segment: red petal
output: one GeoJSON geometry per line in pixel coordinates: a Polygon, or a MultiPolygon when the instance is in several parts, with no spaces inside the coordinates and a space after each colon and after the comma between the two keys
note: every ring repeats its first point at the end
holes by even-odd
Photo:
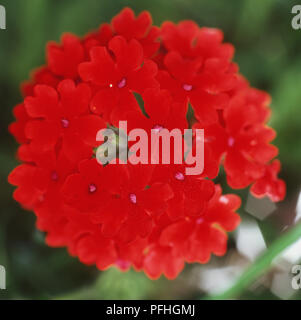
{"type": "Polygon", "coordinates": [[[90,56],[91,62],[85,62],[80,64],[78,69],[81,77],[84,81],[91,81],[98,85],[108,85],[114,83],[118,80],[118,74],[116,77],[116,71],[114,62],[110,55],[105,47],[93,47],[90,51],[90,56]]]}
{"type": "Polygon", "coordinates": [[[109,43],[109,47],[115,55],[118,69],[122,75],[126,76],[130,72],[140,67],[143,61],[143,49],[137,40],[132,40],[128,43],[124,38],[120,36],[115,36],[109,43]]]}
{"type": "Polygon", "coordinates": [[[34,90],[35,96],[33,97],[27,97],[24,102],[27,113],[32,117],[37,118],[43,117],[48,118],[53,118],[54,114],[58,114],[58,97],[57,92],[53,88],[46,85],[37,85],[34,90]]]}
{"type": "Polygon", "coordinates": [[[80,41],[75,35],[69,34],[65,34],[62,38],[62,47],[54,43],[50,43],[47,48],[47,58],[49,66],[52,72],[57,75],[62,76],[68,78],[75,78],[77,75],[77,68],[79,63],[83,61],[84,57],[84,51],[80,41]]]}
{"type": "Polygon", "coordinates": [[[58,86],[58,91],[60,94],[61,101],[63,109],[64,109],[69,117],[74,117],[79,115],[83,113],[87,113],[91,97],[91,91],[90,87],[86,84],[81,83],[76,87],[74,82],[71,80],[63,80],[58,86]]]}
{"type": "Polygon", "coordinates": [[[103,119],[98,116],[94,115],[87,115],[82,117],[78,118],[74,125],[74,131],[77,132],[81,140],[85,142],[88,145],[92,147],[99,145],[99,142],[96,141],[96,136],[99,130],[106,128],[106,125],[103,119]]]}
{"type": "Polygon", "coordinates": [[[152,19],[148,11],[142,12],[136,19],[133,10],[129,8],[124,8],[118,15],[112,19],[112,25],[116,33],[122,35],[128,40],[134,38],[139,39],[146,35],[146,33],[152,23],[152,19]]]}

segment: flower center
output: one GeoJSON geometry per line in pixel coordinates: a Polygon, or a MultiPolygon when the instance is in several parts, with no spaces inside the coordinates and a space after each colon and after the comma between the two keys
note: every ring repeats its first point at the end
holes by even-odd
{"type": "Polygon", "coordinates": [[[117,87],[121,89],[121,88],[125,87],[126,83],[126,78],[123,78],[117,85],[117,87]]]}
{"type": "Polygon", "coordinates": [[[186,91],[191,91],[193,87],[192,85],[188,84],[183,84],[183,89],[186,91]]]}
{"type": "Polygon", "coordinates": [[[204,222],[204,219],[201,217],[197,219],[196,222],[198,225],[204,222]]]}
{"type": "Polygon", "coordinates": [[[185,178],[184,174],[180,172],[176,172],[174,176],[176,180],[183,181],[185,178]]]}
{"type": "Polygon", "coordinates": [[[90,184],[88,188],[89,189],[89,193],[95,193],[97,189],[97,188],[95,184],[90,184]]]}
{"type": "Polygon", "coordinates": [[[51,180],[56,181],[58,180],[58,173],[55,171],[54,170],[51,174],[51,180]]]}
{"type": "Polygon", "coordinates": [[[228,146],[231,147],[234,145],[235,139],[233,137],[229,137],[228,140],[228,146]]]}
{"type": "Polygon", "coordinates": [[[65,119],[61,119],[61,124],[63,128],[68,128],[69,126],[69,120],[65,119]]]}
{"type": "Polygon", "coordinates": [[[135,204],[137,203],[137,199],[136,195],[132,193],[133,194],[129,194],[129,198],[132,203],[135,204]]]}
{"type": "Polygon", "coordinates": [[[159,133],[163,128],[163,126],[162,126],[158,124],[156,125],[152,128],[155,132],[155,133],[159,133]]]}

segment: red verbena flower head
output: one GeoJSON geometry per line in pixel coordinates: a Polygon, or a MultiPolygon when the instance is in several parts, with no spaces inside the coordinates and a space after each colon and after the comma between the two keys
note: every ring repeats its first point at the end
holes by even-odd
{"type": "MultiPolygon", "coordinates": [[[[229,186],[236,189],[248,187],[255,197],[267,196],[274,202],[285,198],[285,182],[278,178],[281,163],[276,158],[279,150],[271,144],[276,132],[266,124],[270,114],[269,94],[253,88],[239,72],[238,67],[233,61],[234,47],[224,42],[222,30],[208,28],[201,28],[191,20],[178,23],[164,22],[160,28],[152,25],[151,15],[145,11],[136,16],[131,9],[126,8],[109,22],[81,38],[69,33],[63,35],[59,43],[52,42],[47,45],[45,64],[33,72],[29,80],[23,83],[21,87],[24,99],[13,111],[16,120],[8,129],[20,145],[17,154],[21,164],[9,174],[9,182],[16,187],[13,197],[26,209],[33,211],[37,218],[37,227],[46,233],[46,243],[53,247],[66,246],[71,255],[88,265],[95,264],[101,271],[115,265],[123,271],[132,267],[138,271],[142,270],[153,280],[163,275],[171,279],[176,277],[187,263],[207,263],[212,255],[223,256],[227,249],[227,233],[235,229],[241,221],[237,212],[242,201],[234,194],[223,195],[221,187],[212,181],[218,176],[220,166],[224,168],[229,186]],[[162,132],[180,130],[180,146],[174,140],[169,146],[185,153],[180,159],[182,163],[174,161],[179,158],[171,151],[173,163],[126,163],[119,152],[106,163],[99,163],[97,151],[105,146],[107,141],[98,141],[99,131],[111,129],[114,138],[110,142],[115,147],[123,141],[120,121],[127,121],[127,130],[142,129],[148,134],[160,138],[162,132]],[[204,168],[200,174],[190,175],[187,170],[193,166],[183,161],[197,153],[196,145],[203,141],[204,168]],[[184,133],[191,128],[193,132],[192,146],[188,143],[184,133]],[[204,129],[204,137],[198,135],[199,129],[204,129]]],[[[129,154],[129,160],[134,158],[133,141],[128,141],[124,148],[129,154]]],[[[152,146],[148,145],[145,150],[152,153],[152,146]]],[[[153,160],[153,155],[147,154],[146,160],[153,160]]]]}

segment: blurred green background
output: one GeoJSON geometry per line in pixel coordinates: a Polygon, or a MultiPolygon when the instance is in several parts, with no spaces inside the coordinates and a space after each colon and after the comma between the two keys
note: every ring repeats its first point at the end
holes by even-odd
{"type": "MultiPolygon", "coordinates": [[[[114,269],[102,273],[93,267],[86,267],[73,258],[69,257],[65,249],[54,249],[46,247],[44,243],[44,235],[35,229],[35,219],[33,214],[24,211],[12,199],[13,188],[7,184],[7,175],[17,164],[15,157],[17,145],[7,130],[8,124],[13,121],[12,110],[13,106],[21,101],[19,86],[22,81],[28,78],[30,70],[42,64],[45,58],[45,44],[50,40],[59,40],[62,33],[67,31],[82,35],[104,22],[109,22],[124,6],[129,6],[137,13],[146,10],[150,11],[157,26],[165,20],[178,21],[191,18],[201,26],[218,27],[225,32],[225,40],[234,44],[236,48],[235,61],[239,64],[241,72],[249,79],[252,85],[269,92],[273,99],[272,105],[273,113],[271,124],[279,132],[275,143],[280,149],[280,158],[283,164],[282,177],[287,181],[288,191],[286,200],[281,204],[273,215],[259,224],[268,247],[277,239],[284,226],[291,224],[294,219],[296,203],[301,183],[301,61],[301,31],[293,30],[291,26],[291,8],[297,1],[277,0],[112,0],[0,0],[0,4],[6,6],[7,20],[7,30],[0,30],[0,106],[1,110],[0,125],[1,132],[0,167],[0,264],[6,266],[7,276],[7,290],[0,290],[0,299],[40,299],[63,298],[93,299],[196,298],[203,298],[207,291],[196,285],[195,273],[202,273],[202,267],[187,266],[179,278],[173,281],[162,279],[151,281],[141,273],[130,272],[122,273],[114,269]]],[[[237,297],[247,299],[278,299],[279,297],[271,292],[269,285],[249,286],[237,297]]],[[[227,257],[218,259],[220,264],[226,266],[229,261],[227,257]]],[[[231,237],[229,247],[235,250],[235,240],[231,237]]],[[[242,206],[241,212],[243,219],[247,219],[248,215],[242,206]]],[[[300,290],[290,297],[297,300],[301,295],[300,290]]],[[[245,202],[247,192],[239,192],[245,202]]]]}

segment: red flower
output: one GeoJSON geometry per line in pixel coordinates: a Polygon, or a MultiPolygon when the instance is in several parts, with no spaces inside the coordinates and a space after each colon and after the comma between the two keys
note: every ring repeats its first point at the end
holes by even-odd
{"type": "Polygon", "coordinates": [[[18,187],[14,192],[13,196],[15,200],[19,202],[23,206],[29,210],[33,210],[36,205],[43,195],[45,189],[44,180],[45,176],[43,170],[32,165],[26,164],[21,164],[13,170],[10,174],[8,178],[9,183],[18,187]]]}
{"type": "Polygon", "coordinates": [[[266,163],[267,163],[278,154],[278,149],[269,143],[275,138],[275,131],[272,129],[262,124],[261,114],[258,111],[257,106],[249,105],[247,110],[241,109],[245,105],[239,97],[235,97],[229,107],[224,113],[227,135],[227,152],[224,164],[228,177],[228,184],[234,188],[241,188],[245,187],[255,180],[262,176],[262,172],[266,163]]]}
{"type": "Polygon", "coordinates": [[[99,114],[106,120],[110,122],[112,113],[116,114],[118,107],[132,107],[137,110],[139,106],[133,100],[132,92],[142,93],[145,89],[158,86],[154,78],[157,72],[156,64],[150,60],[143,60],[143,50],[140,44],[134,39],[128,42],[122,36],[116,36],[109,43],[108,48],[104,47],[93,47],[90,52],[91,61],[83,63],[79,66],[79,73],[84,81],[89,81],[100,87],[92,100],[91,107],[92,112],[99,114]],[[114,54],[114,60],[107,50],[110,49],[114,54]],[[124,104],[124,100],[129,101],[127,100],[132,99],[130,104],[124,104]]]}
{"type": "Polygon", "coordinates": [[[162,87],[171,91],[177,100],[182,101],[189,101],[194,109],[196,118],[207,123],[215,123],[218,119],[216,109],[224,109],[228,102],[228,97],[227,92],[234,88],[237,79],[235,73],[237,71],[235,67],[227,61],[214,58],[208,59],[204,62],[202,57],[196,58],[192,60],[184,59],[178,52],[168,52],[164,61],[167,71],[160,71],[158,75],[158,79],[162,87]]]}
{"type": "Polygon", "coordinates": [[[166,47],[168,51],[176,51],[186,58],[195,58],[201,56],[206,59],[209,58],[219,58],[229,60],[233,57],[234,49],[231,44],[223,43],[223,34],[221,30],[212,28],[199,28],[197,24],[192,21],[183,21],[176,25],[171,22],[165,22],[162,26],[162,37],[164,46],[166,47]]]}
{"type": "Polygon", "coordinates": [[[85,214],[79,214],[77,215],[73,215],[66,228],[65,231],[69,240],[68,246],[70,254],[74,256],[77,256],[82,263],[90,265],[95,264],[100,270],[104,270],[114,264],[117,259],[117,255],[114,243],[115,242],[111,239],[103,237],[99,230],[99,225],[93,224],[88,221],[85,214]]]}
{"type": "Polygon", "coordinates": [[[13,170],[9,176],[9,182],[18,187],[14,194],[14,198],[25,207],[31,210],[35,208],[40,203],[44,201],[45,195],[62,184],[67,176],[74,171],[73,165],[61,154],[57,158],[53,152],[39,154],[39,152],[33,153],[27,149],[27,159],[30,160],[31,164],[22,164],[13,170]]]}
{"type": "Polygon", "coordinates": [[[107,193],[106,188],[106,183],[109,181],[103,180],[102,174],[105,169],[94,159],[89,160],[85,160],[80,163],[78,168],[79,172],[69,176],[66,181],[62,189],[62,191],[65,197],[67,202],[77,209],[84,212],[93,212],[97,211],[99,207],[103,205],[106,201],[106,197],[107,193]]]}
{"type": "MultiPolygon", "coordinates": [[[[223,42],[223,34],[219,29],[199,28],[193,21],[184,21],[176,25],[167,21],[159,28],[152,25],[152,18],[148,12],[143,12],[136,17],[131,9],[126,8],[108,23],[80,38],[66,33],[59,44],[53,42],[48,45],[45,65],[34,71],[30,79],[21,86],[25,100],[14,108],[15,121],[8,129],[20,144],[17,155],[22,163],[9,174],[9,182],[17,187],[13,196],[24,208],[34,211],[39,229],[46,232],[46,243],[51,246],[66,246],[70,254],[77,257],[85,264],[96,264],[101,271],[113,265],[123,270],[133,267],[138,271],[143,270],[152,280],[163,274],[171,280],[180,273],[186,262],[207,263],[212,253],[219,256],[225,254],[227,246],[227,232],[234,230],[241,220],[236,212],[240,205],[240,199],[234,195],[222,195],[221,190],[212,180],[218,176],[220,166],[224,167],[229,185],[234,188],[243,188],[251,185],[251,191],[256,197],[269,196],[273,202],[282,200],[285,195],[285,183],[277,177],[281,162],[272,159],[277,155],[278,149],[270,144],[276,133],[266,125],[270,112],[270,96],[264,92],[251,88],[245,78],[238,73],[238,68],[232,61],[234,46],[223,42]],[[164,129],[181,131],[182,150],[172,141],[170,145],[171,164],[131,164],[134,154],[129,153],[128,164],[116,159],[103,167],[95,158],[96,149],[101,143],[95,139],[98,131],[107,127],[114,130],[116,144],[121,141],[118,128],[120,119],[128,121],[128,130],[139,128],[158,134],[164,129]],[[182,133],[190,127],[204,130],[204,171],[196,176],[186,174],[187,165],[174,163],[174,148],[181,152],[181,161],[186,160],[188,151],[194,154],[200,137],[196,135],[190,151],[182,133]]],[[[133,152],[131,140],[125,148],[133,152]]],[[[158,155],[149,153],[148,160],[158,155]]]]}
{"type": "Polygon", "coordinates": [[[135,39],[139,41],[143,48],[145,58],[151,58],[156,52],[159,48],[160,44],[158,40],[160,34],[160,30],[158,27],[152,26],[152,18],[149,12],[145,11],[140,14],[136,19],[134,13],[130,8],[124,8],[118,15],[112,19],[112,26],[115,33],[122,36],[128,40],[135,39]]]}
{"type": "Polygon", "coordinates": [[[211,181],[202,179],[197,176],[186,175],[185,170],[185,165],[157,165],[155,169],[154,179],[168,183],[172,188],[174,195],[168,203],[167,215],[173,220],[186,216],[196,216],[206,209],[208,202],[214,193],[214,183],[211,181]]]}
{"type": "Polygon", "coordinates": [[[31,75],[32,79],[23,83],[22,82],[21,88],[22,92],[25,97],[28,96],[32,96],[34,93],[34,86],[37,84],[43,84],[56,88],[56,87],[60,80],[60,78],[52,73],[48,67],[44,66],[37,69],[33,71],[31,75]]]}
{"type": "Polygon", "coordinates": [[[278,179],[277,176],[280,170],[281,165],[279,160],[273,160],[270,165],[266,165],[264,175],[255,182],[251,187],[251,191],[255,196],[260,197],[266,196],[270,197],[271,201],[276,202],[283,200],[285,196],[286,191],[286,187],[285,183],[282,179],[278,179]]]}
{"type": "Polygon", "coordinates": [[[240,216],[234,212],[240,207],[240,200],[238,196],[230,194],[228,195],[222,195],[220,186],[216,186],[214,196],[210,199],[207,209],[197,217],[187,217],[172,222],[166,215],[162,215],[158,221],[149,239],[148,243],[142,240],[137,240],[126,245],[119,246],[119,254],[123,262],[132,261],[134,267],[138,270],[144,269],[148,276],[153,279],[158,279],[162,273],[169,279],[174,279],[181,272],[184,267],[185,262],[191,263],[195,262],[202,263],[207,263],[212,253],[218,256],[224,255],[226,251],[226,246],[227,238],[226,231],[231,231],[235,229],[240,221],[240,216]]]}
{"type": "Polygon", "coordinates": [[[151,279],[155,279],[159,278],[162,273],[169,279],[174,279],[183,269],[185,264],[183,260],[171,247],[165,246],[161,246],[157,244],[151,247],[148,252],[144,260],[144,269],[146,273],[151,279]]]}
{"type": "Polygon", "coordinates": [[[78,75],[78,64],[84,60],[84,50],[81,43],[80,39],[76,36],[71,34],[64,34],[62,38],[62,44],[61,46],[55,43],[49,43],[47,47],[47,58],[48,64],[50,69],[55,75],[60,76],[67,78],[76,78],[78,75]]]}
{"type": "Polygon", "coordinates": [[[105,23],[100,26],[98,30],[88,33],[84,38],[83,44],[86,50],[86,53],[89,53],[90,49],[94,47],[95,46],[106,46],[113,36],[113,32],[111,27],[109,24],[105,23]]]}
{"type": "Polygon", "coordinates": [[[52,181],[49,189],[44,195],[42,199],[35,207],[35,213],[37,217],[37,220],[36,224],[38,229],[47,233],[45,241],[49,246],[56,247],[68,246],[70,243],[70,239],[67,233],[67,229],[69,226],[70,220],[75,218],[79,214],[77,210],[65,203],[63,196],[60,191],[60,187],[64,181],[67,176],[61,176],[55,171],[51,171],[51,175],[52,181]],[[57,177],[59,178],[57,180],[53,180],[53,179],[57,177]]]}
{"type": "Polygon", "coordinates": [[[122,120],[127,120],[127,125],[128,131],[137,128],[141,128],[150,133],[152,129],[157,129],[159,133],[163,128],[171,131],[174,129],[179,129],[183,136],[184,130],[188,128],[187,117],[186,119],[187,109],[185,105],[186,104],[173,101],[172,97],[167,90],[149,89],[142,94],[142,98],[144,106],[145,115],[139,110],[128,110],[124,111],[122,120]]]}
{"type": "MultiPolygon", "coordinates": [[[[124,242],[129,242],[134,240],[138,237],[144,238],[151,232],[154,219],[162,214],[167,208],[166,202],[173,197],[173,192],[168,184],[159,182],[151,183],[152,174],[154,168],[150,165],[132,165],[129,163],[126,167],[126,172],[122,173],[122,169],[116,169],[114,165],[108,165],[105,169],[109,168],[110,172],[106,181],[113,181],[122,178],[121,185],[115,186],[111,191],[111,198],[99,208],[97,215],[93,217],[93,222],[102,223],[102,231],[105,236],[116,236],[117,241],[124,242]]],[[[124,167],[124,165],[116,165],[120,166],[124,167]]]]}
{"type": "Polygon", "coordinates": [[[31,139],[31,148],[42,151],[52,149],[58,144],[61,138],[62,150],[71,160],[76,161],[91,156],[93,147],[97,146],[96,137],[96,133],[101,129],[105,127],[104,121],[99,117],[89,114],[90,92],[90,88],[85,84],[80,84],[76,87],[72,80],[63,80],[58,87],[58,92],[49,86],[39,85],[35,87],[35,96],[25,98],[25,105],[27,113],[34,119],[29,121],[26,126],[25,133],[28,139],[31,139]]]}
{"type": "Polygon", "coordinates": [[[222,115],[222,124],[215,123],[211,125],[195,124],[193,128],[205,128],[205,143],[209,148],[214,158],[220,161],[225,155],[224,166],[227,176],[228,184],[233,188],[244,188],[262,176],[264,170],[265,164],[277,155],[278,149],[269,143],[275,138],[275,131],[263,124],[267,118],[269,111],[266,107],[267,96],[252,90],[245,90],[232,98],[228,106],[224,111],[222,115]]]}
{"type": "Polygon", "coordinates": [[[170,246],[181,254],[187,262],[194,262],[205,263],[209,261],[211,253],[219,256],[225,254],[227,239],[226,231],[231,231],[235,229],[240,221],[240,217],[234,212],[240,207],[240,199],[235,195],[221,195],[221,188],[217,185],[214,197],[209,202],[207,210],[197,217],[186,219],[182,219],[166,227],[162,232],[159,240],[161,245],[170,246]]]}
{"type": "Polygon", "coordinates": [[[78,210],[90,213],[90,218],[93,223],[102,224],[102,232],[104,236],[109,237],[117,236],[118,241],[127,242],[134,240],[137,236],[146,237],[150,231],[152,226],[152,216],[160,215],[167,207],[161,201],[166,201],[173,195],[171,190],[168,185],[158,184],[148,185],[151,178],[152,168],[148,166],[140,166],[110,165],[103,167],[94,159],[81,162],[79,168],[79,173],[69,176],[62,190],[68,203],[74,205],[78,210]],[[111,185],[113,181],[119,182],[111,185]]]}

